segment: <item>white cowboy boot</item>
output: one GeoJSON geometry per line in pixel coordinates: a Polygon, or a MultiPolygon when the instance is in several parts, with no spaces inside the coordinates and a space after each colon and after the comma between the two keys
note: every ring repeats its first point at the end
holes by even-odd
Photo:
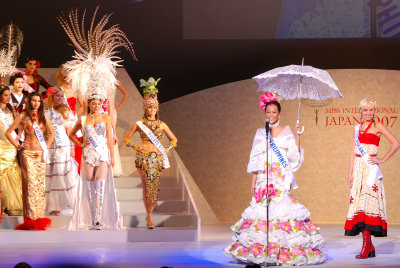
{"type": "Polygon", "coordinates": [[[89,203],[90,207],[91,217],[92,224],[94,224],[95,212],[96,208],[95,197],[95,183],[92,179],[92,181],[87,181],[89,197],[89,203]]]}
{"type": "Polygon", "coordinates": [[[104,193],[105,180],[101,179],[97,179],[95,182],[96,186],[96,201],[95,199],[96,206],[93,229],[94,228],[96,230],[101,230],[102,228],[102,213],[103,209],[104,193]]]}

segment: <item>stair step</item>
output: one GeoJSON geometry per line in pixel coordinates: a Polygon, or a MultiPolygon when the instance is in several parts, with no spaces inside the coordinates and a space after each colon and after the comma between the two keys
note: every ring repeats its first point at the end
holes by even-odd
{"type": "MultiPolygon", "coordinates": [[[[185,213],[187,210],[187,202],[179,200],[170,200],[166,201],[158,201],[158,209],[153,213],[174,213],[181,212],[185,213]]],[[[142,200],[138,201],[125,201],[119,202],[119,210],[121,215],[132,214],[144,214],[146,211],[142,200]]]]}
{"type": "MultiPolygon", "coordinates": [[[[196,227],[196,219],[194,215],[188,214],[153,214],[153,222],[155,227],[196,227]]],[[[123,226],[132,228],[135,227],[146,227],[146,214],[137,214],[135,215],[123,215],[123,226]]]]}
{"type": "MultiPolygon", "coordinates": [[[[49,230],[60,229],[66,229],[66,228],[70,221],[72,217],[70,216],[48,216],[46,217],[52,220],[50,227],[48,228],[49,230]]],[[[24,222],[23,217],[24,216],[4,216],[2,221],[0,224],[0,229],[15,229],[15,228],[18,224],[22,224],[24,222]]]]}
{"type": "MultiPolygon", "coordinates": [[[[142,183],[140,177],[122,177],[118,178],[114,178],[114,182],[116,190],[117,189],[122,189],[137,188],[141,188],[142,183]]],[[[179,185],[176,178],[174,177],[166,177],[162,176],[160,179],[160,188],[175,186],[179,185]]]]}
{"type": "MultiPolygon", "coordinates": [[[[137,201],[142,200],[142,188],[136,188],[132,189],[116,189],[117,201],[121,202],[124,201],[137,201]]],[[[160,190],[158,194],[158,200],[162,201],[173,200],[182,200],[183,198],[183,192],[182,188],[178,186],[179,187],[171,187],[165,188],[160,190]]]]}

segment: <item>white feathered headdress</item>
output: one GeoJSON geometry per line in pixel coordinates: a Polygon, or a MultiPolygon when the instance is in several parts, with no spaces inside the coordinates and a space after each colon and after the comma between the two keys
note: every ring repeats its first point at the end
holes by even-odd
{"type": "Polygon", "coordinates": [[[18,58],[20,54],[23,41],[23,34],[19,27],[12,23],[4,27],[0,32],[0,76],[4,77],[4,76],[12,74],[17,71],[16,66],[18,58]]]}
{"type": "Polygon", "coordinates": [[[137,60],[131,43],[125,34],[119,27],[119,25],[114,25],[107,29],[104,29],[112,14],[104,15],[95,26],[95,21],[99,6],[97,6],[90,24],[89,29],[85,30],[85,21],[86,9],[83,13],[81,23],[79,19],[78,9],[72,10],[68,13],[68,17],[63,13],[57,18],[74,46],[75,50],[74,60],[69,61],[63,65],[68,73],[67,77],[72,80],[72,89],[86,97],[94,93],[101,94],[103,98],[115,91],[116,77],[116,67],[121,65],[122,59],[115,55],[118,53],[117,48],[124,47],[132,56],[136,60],[137,60]]]}

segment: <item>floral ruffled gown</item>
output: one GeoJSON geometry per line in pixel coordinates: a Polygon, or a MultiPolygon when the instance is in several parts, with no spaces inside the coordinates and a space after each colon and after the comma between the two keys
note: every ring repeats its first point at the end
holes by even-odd
{"type": "MultiPolygon", "coordinates": [[[[325,241],[319,232],[319,228],[312,223],[309,218],[311,212],[292,196],[291,191],[285,188],[285,173],[271,147],[268,152],[269,160],[268,168],[269,184],[267,188],[265,169],[266,145],[266,134],[265,129],[258,129],[255,136],[247,170],[248,173],[258,172],[256,183],[256,193],[252,198],[250,205],[242,214],[242,218],[230,228],[235,232],[232,238],[234,242],[224,249],[225,254],[235,262],[240,263],[253,263],[262,264],[266,261],[271,264],[284,265],[312,265],[325,262],[325,257],[319,249],[325,241]],[[266,195],[268,189],[270,201],[269,210],[269,225],[266,219],[266,195]],[[267,227],[269,238],[268,248],[266,247],[267,227]]],[[[288,126],[278,135],[274,140],[281,153],[285,155],[293,171],[297,170],[304,160],[304,151],[299,152],[295,142],[295,138],[288,126]]]]}

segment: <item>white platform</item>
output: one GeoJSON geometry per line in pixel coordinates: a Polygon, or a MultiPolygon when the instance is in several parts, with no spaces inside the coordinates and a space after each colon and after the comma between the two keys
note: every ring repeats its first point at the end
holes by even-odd
{"type": "MultiPolygon", "coordinates": [[[[0,232],[1,237],[0,252],[0,268],[14,267],[16,263],[23,261],[27,262],[35,268],[40,267],[96,267],[119,268],[159,268],[163,266],[178,268],[205,268],[238,267],[244,268],[244,265],[232,263],[223,253],[223,248],[230,244],[232,233],[227,224],[218,226],[203,226],[201,241],[169,242],[152,242],[118,243],[113,240],[106,242],[97,241],[89,244],[83,240],[87,236],[82,236],[82,241],[78,243],[67,242],[60,239],[58,243],[15,243],[7,237],[3,237],[7,231],[0,232]],[[8,239],[8,243],[2,242],[8,239]]],[[[360,252],[362,237],[344,237],[343,225],[319,225],[322,234],[326,241],[326,246],[322,250],[327,258],[327,263],[311,267],[344,267],[348,268],[365,267],[400,267],[400,226],[389,225],[389,238],[373,238],[376,249],[376,257],[363,260],[358,260],[353,257],[360,252]]],[[[43,232],[22,232],[27,235],[43,236],[47,233],[51,234],[52,230],[43,232]]],[[[92,231],[89,235],[94,235],[89,239],[95,239],[100,232],[92,231]]],[[[142,235],[149,236],[153,231],[143,230],[142,235]]],[[[135,235],[138,237],[142,234],[138,231],[135,235]]],[[[158,235],[162,235],[161,229],[158,235]]],[[[46,235],[47,239],[51,238],[46,235]]]]}
{"type": "Polygon", "coordinates": [[[48,231],[17,231],[13,230],[18,224],[23,223],[23,216],[4,216],[0,226],[0,244],[7,244],[11,241],[16,244],[27,243],[61,243],[65,242],[72,243],[117,243],[153,241],[198,241],[198,234],[196,217],[191,210],[181,182],[177,178],[171,177],[162,177],[160,180],[160,189],[158,201],[159,208],[153,214],[153,221],[156,229],[150,230],[146,229],[146,214],[142,198],[142,191],[140,178],[136,177],[115,178],[115,185],[120,211],[121,221],[126,230],[120,231],[103,230],[99,231],[90,230],[84,231],[69,231],[65,230],[72,216],[47,216],[53,221],[48,231]]]}

